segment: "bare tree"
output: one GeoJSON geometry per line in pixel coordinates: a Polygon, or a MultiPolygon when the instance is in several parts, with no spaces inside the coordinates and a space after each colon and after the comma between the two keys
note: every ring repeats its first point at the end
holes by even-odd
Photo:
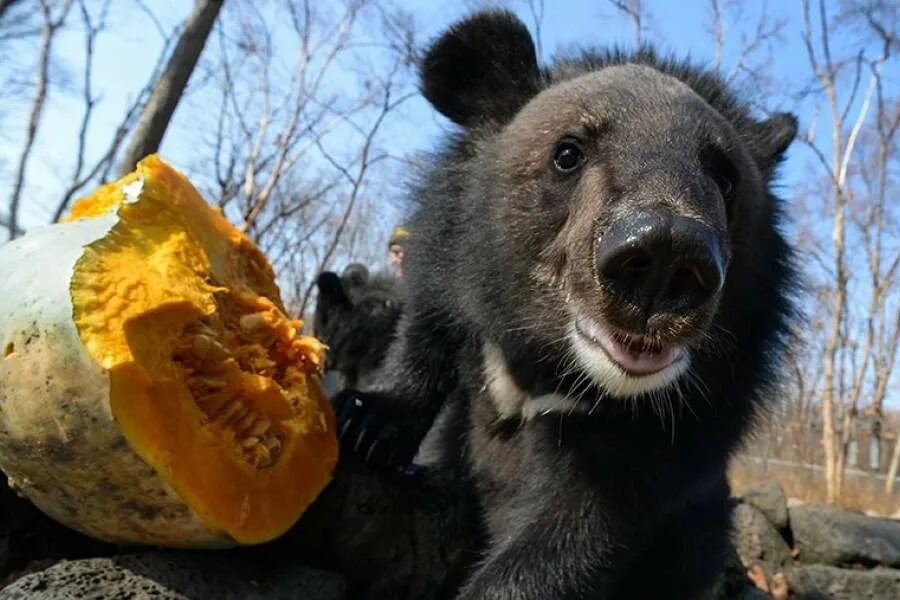
{"type": "Polygon", "coordinates": [[[86,143],[100,98],[93,90],[93,71],[97,38],[106,30],[110,0],[104,0],[96,16],[92,15],[85,0],[78,0],[84,34],[84,63],[81,94],[84,110],[79,127],[72,174],[61,193],[50,222],[59,221],[76,195],[90,184],[108,181],[120,149],[128,134],[134,127],[142,107],[146,104],[170,51],[175,32],[165,32],[152,13],[146,12],[151,21],[157,24],[164,42],[155,65],[142,89],[137,92],[125,111],[103,151],[95,159],[88,156],[86,143]]]}
{"type": "Polygon", "coordinates": [[[773,69],[770,63],[772,44],[781,40],[788,21],[783,17],[775,17],[769,10],[766,2],[759,4],[759,11],[750,28],[746,28],[747,16],[747,3],[737,0],[709,0],[708,11],[708,27],[713,43],[713,65],[721,72],[727,84],[739,83],[746,93],[751,93],[754,97],[765,96],[772,86],[769,83],[773,69]],[[726,61],[726,46],[730,45],[730,37],[738,37],[733,60],[726,61]],[[740,30],[737,36],[732,35],[736,30],[740,30]]]}
{"type": "MultiPolygon", "coordinates": [[[[4,57],[0,63],[0,141],[4,141],[18,131],[19,125],[23,120],[17,116],[15,125],[7,125],[2,122],[10,113],[16,114],[29,97],[33,98],[38,74],[38,54],[35,50],[42,33],[42,12],[35,9],[37,3],[33,1],[26,3],[17,0],[8,4],[4,9],[4,14],[0,15],[0,56],[4,57]]],[[[5,167],[8,159],[0,156],[0,169],[5,167]]],[[[4,199],[0,208],[0,214],[4,213],[7,207],[4,199]]],[[[8,224],[3,220],[0,225],[5,233],[8,224]]]]}
{"type": "Polygon", "coordinates": [[[611,5],[625,17],[630,21],[634,29],[634,39],[636,47],[641,47],[643,40],[643,33],[645,13],[643,0],[608,0],[611,5]]]}
{"type": "Polygon", "coordinates": [[[21,0],[17,0],[11,4],[6,7],[14,10],[9,10],[6,15],[0,16],[0,44],[20,40],[37,37],[41,34],[41,30],[40,15],[33,11],[27,9],[27,4],[20,4],[21,0]],[[15,7],[26,7],[21,9],[15,7]]]}
{"type": "MultiPolygon", "coordinates": [[[[114,116],[103,105],[104,88],[98,89],[94,71],[98,42],[115,24],[110,22],[112,0],[68,0],[39,4],[46,9],[35,14],[19,11],[17,6],[11,9],[0,23],[0,42],[11,55],[23,56],[22,49],[30,45],[29,32],[40,19],[44,23],[37,34],[41,40],[38,66],[36,70],[26,61],[14,64],[7,62],[3,76],[20,96],[29,89],[34,89],[34,97],[31,103],[29,129],[25,132],[23,151],[18,155],[9,207],[10,218],[0,217],[0,226],[9,233],[15,229],[15,236],[23,233],[18,217],[26,186],[29,159],[38,141],[38,129],[50,89],[54,87],[80,101],[82,110],[75,138],[68,143],[52,140],[57,150],[53,159],[66,161],[72,167],[68,178],[63,178],[57,198],[46,198],[41,204],[47,208],[47,218],[56,222],[65,212],[73,199],[87,187],[108,181],[114,170],[122,145],[135,126],[142,107],[146,104],[170,53],[177,31],[166,31],[157,18],[141,0],[134,2],[140,12],[154,24],[162,39],[162,48],[145,85],[133,93],[107,141],[98,137],[97,111],[106,109],[105,121],[114,116]],[[65,67],[51,66],[54,35],[64,29],[72,35],[83,36],[82,52],[68,57],[73,60],[65,67]],[[82,72],[76,74],[70,72],[70,65],[78,65],[82,72]],[[4,37],[4,32],[9,33],[8,24],[16,30],[4,37]]],[[[7,86],[0,86],[4,95],[12,102],[15,95],[7,86]]],[[[48,189],[47,194],[57,193],[48,189]]]]}
{"type": "Polygon", "coordinates": [[[187,20],[183,31],[165,69],[154,86],[153,92],[144,106],[130,143],[121,162],[120,175],[130,172],[138,161],[147,155],[157,151],[170,121],[198,61],[221,8],[224,0],[196,0],[194,11],[187,20]]]}
{"type": "MultiPolygon", "coordinates": [[[[706,28],[710,36],[712,51],[712,64],[728,85],[740,89],[741,95],[763,113],[773,110],[771,103],[774,89],[775,65],[771,59],[773,45],[782,40],[787,19],[772,14],[766,3],[752,5],[758,12],[752,13],[751,4],[738,0],[710,0],[707,4],[707,17],[706,28]]],[[[787,375],[780,391],[780,403],[775,405],[757,435],[759,441],[754,443],[754,451],[783,458],[787,457],[807,461],[816,455],[805,434],[814,417],[811,411],[820,389],[822,376],[821,369],[810,369],[810,364],[819,364],[814,358],[815,338],[821,338],[824,327],[822,318],[817,318],[803,324],[802,336],[798,333],[794,338],[808,343],[794,343],[787,358],[787,375]]],[[[800,233],[804,232],[802,221],[799,225],[800,233]]]]}
{"type": "Polygon", "coordinates": [[[4,18],[4,15],[8,10],[10,8],[17,4],[21,3],[21,0],[0,0],[0,19],[4,18]]]}
{"type": "MultiPolygon", "coordinates": [[[[883,37],[875,56],[868,57],[862,50],[849,58],[838,59],[834,56],[831,37],[840,21],[829,21],[824,0],[819,0],[814,19],[810,0],[803,0],[803,41],[807,51],[808,60],[829,113],[831,129],[831,147],[830,156],[817,147],[813,129],[806,137],[807,145],[812,151],[828,180],[832,227],[830,243],[823,247],[831,262],[823,269],[829,279],[829,322],[824,354],[824,378],[821,402],[827,501],[833,502],[840,496],[846,451],[854,425],[866,370],[870,362],[874,335],[868,336],[861,342],[853,337],[848,299],[852,291],[847,242],[849,213],[858,197],[858,191],[851,181],[854,154],[860,141],[860,135],[871,113],[883,66],[891,56],[893,42],[890,37],[883,37]],[[848,70],[851,78],[845,94],[841,93],[839,80],[848,70]],[[835,420],[839,417],[841,428],[837,430],[835,420]]],[[[880,286],[876,277],[869,304],[869,315],[878,310],[880,286]]]]}
{"type": "Polygon", "coordinates": [[[349,259],[372,236],[371,225],[357,219],[376,198],[368,191],[373,184],[373,166],[392,159],[380,145],[378,135],[391,116],[413,93],[409,75],[412,62],[411,21],[385,4],[370,0],[349,0],[326,8],[307,0],[254,7],[246,5],[227,10],[218,37],[218,57],[210,67],[218,75],[217,112],[210,147],[211,195],[220,208],[268,253],[290,295],[290,306],[303,315],[312,297],[316,273],[329,267],[339,257],[349,259]],[[297,56],[296,62],[286,70],[279,69],[279,56],[297,56]],[[336,87],[335,82],[352,75],[360,85],[336,87]],[[379,54],[379,60],[367,65],[363,54],[379,54]],[[290,28],[276,36],[274,30],[285,23],[290,28]],[[345,64],[355,64],[353,73],[347,73],[345,64]]]}
{"type": "MultiPolygon", "coordinates": [[[[851,214],[863,238],[870,289],[869,311],[866,317],[866,347],[870,349],[863,357],[870,358],[874,377],[869,412],[875,417],[880,428],[884,414],[883,410],[889,384],[896,365],[898,343],[900,339],[900,300],[892,302],[892,291],[896,295],[900,262],[900,248],[888,246],[888,238],[896,239],[900,233],[900,215],[894,203],[886,203],[887,198],[896,197],[898,190],[892,176],[900,157],[897,141],[900,128],[900,97],[886,97],[882,77],[876,73],[876,108],[874,124],[863,147],[870,151],[859,162],[858,174],[862,185],[862,200],[851,214]]],[[[884,54],[896,55],[900,22],[895,5],[882,2],[850,3],[843,17],[860,19],[865,25],[865,30],[875,36],[884,46],[884,54]]],[[[887,483],[892,486],[894,481],[890,477],[887,483]]],[[[891,464],[896,474],[896,464],[891,464]]]]}
{"type": "MultiPolygon", "coordinates": [[[[828,42],[824,3],[820,2],[823,52],[827,60],[824,70],[819,65],[819,59],[814,46],[809,0],[803,0],[805,27],[803,36],[806,44],[810,63],[829,98],[834,118],[833,149],[833,166],[830,172],[835,183],[836,213],[833,236],[836,253],[835,258],[837,284],[831,330],[828,340],[825,380],[825,390],[822,401],[823,421],[823,445],[825,453],[827,497],[830,503],[836,499],[835,451],[834,406],[835,368],[839,330],[846,299],[846,278],[844,264],[844,203],[841,186],[835,172],[839,170],[842,151],[842,123],[836,97],[836,68],[832,62],[828,42]]],[[[811,147],[815,147],[812,140],[808,138],[811,147]]]]}
{"type": "Polygon", "coordinates": [[[545,9],[544,4],[544,0],[528,0],[527,4],[534,26],[534,37],[537,57],[541,58],[543,53],[542,31],[545,9]]]}
{"type": "Polygon", "coordinates": [[[51,0],[40,0],[40,7],[43,23],[41,30],[41,45],[38,72],[38,79],[22,151],[19,156],[18,163],[14,177],[13,187],[8,206],[7,225],[9,239],[15,238],[20,232],[18,217],[28,163],[32,152],[46,101],[49,82],[49,68],[53,42],[57,32],[64,24],[72,5],[72,0],[65,0],[55,12],[51,0]]]}
{"type": "Polygon", "coordinates": [[[880,443],[880,433],[883,421],[883,405],[896,361],[897,348],[900,337],[900,309],[892,316],[888,310],[891,292],[897,281],[897,271],[900,264],[900,249],[886,247],[886,238],[896,221],[885,201],[889,194],[889,173],[892,161],[897,161],[896,135],[900,124],[900,101],[896,100],[889,105],[885,105],[880,76],[876,86],[876,107],[874,123],[861,137],[860,156],[855,169],[860,184],[849,205],[849,218],[861,236],[867,274],[869,299],[859,327],[863,339],[857,357],[857,366],[852,374],[841,434],[841,453],[838,458],[838,478],[840,483],[855,420],[858,414],[860,401],[866,392],[870,402],[865,412],[874,420],[872,433],[880,443]]]}
{"type": "MultiPolygon", "coordinates": [[[[798,97],[780,99],[792,102],[810,128],[802,140],[807,151],[806,175],[790,203],[794,219],[792,230],[802,254],[802,320],[787,362],[789,376],[781,390],[784,402],[777,407],[764,432],[765,441],[753,450],[805,462],[822,461],[825,468],[825,495],[831,502],[841,498],[844,469],[859,459],[864,441],[871,468],[879,465],[884,401],[895,377],[897,329],[900,324],[900,290],[897,285],[898,249],[893,241],[900,233],[897,210],[883,200],[892,197],[897,161],[896,121],[900,100],[882,75],[896,63],[897,13],[895,4],[878,0],[847,0],[833,8],[823,1],[807,0],[802,3],[801,40],[806,50],[811,79],[801,84],[798,97]]],[[[708,30],[711,36],[713,60],[728,81],[749,92],[764,113],[773,94],[759,93],[769,88],[774,71],[771,59],[772,44],[786,35],[786,21],[769,12],[767,5],[754,5],[736,0],[708,0],[708,30]]],[[[900,463],[900,446],[894,453],[900,463]]]]}

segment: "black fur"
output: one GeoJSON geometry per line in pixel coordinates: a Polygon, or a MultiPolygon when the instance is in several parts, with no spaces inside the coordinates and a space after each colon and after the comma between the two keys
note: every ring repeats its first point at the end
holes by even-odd
{"type": "Polygon", "coordinates": [[[516,17],[505,13],[486,13],[477,15],[455,27],[450,35],[442,37],[424,59],[422,93],[443,114],[458,124],[468,125],[476,123],[487,114],[502,114],[510,116],[538,89],[538,69],[533,42],[527,29],[516,17]]]}
{"type": "Polygon", "coordinates": [[[780,231],[782,202],[770,191],[774,169],[797,130],[790,114],[758,122],[715,74],[641,49],[638,53],[586,52],[539,72],[522,25],[508,13],[488,11],[458,24],[434,45],[423,63],[423,86],[431,103],[466,128],[448,140],[418,187],[406,264],[408,301],[380,383],[366,392],[344,391],[335,400],[346,444],[376,463],[408,462],[444,402],[450,414],[443,433],[444,464],[459,470],[478,498],[488,542],[459,598],[696,598],[709,589],[723,563],[730,519],[725,465],[774,385],[792,314],[793,255],[780,231]],[[615,323],[625,323],[627,310],[611,301],[595,278],[594,245],[614,219],[648,208],[693,216],[712,229],[728,255],[725,287],[701,309],[680,317],[653,335],[668,336],[691,349],[691,373],[676,385],[625,400],[606,393],[569,357],[567,308],[572,301],[615,323]],[[504,419],[487,387],[482,353],[486,342],[499,348],[515,385],[532,397],[561,392],[576,400],[579,410],[542,414],[528,421],[504,419]],[[552,149],[559,139],[577,136],[587,158],[581,173],[566,176],[554,171],[552,149]],[[487,67],[472,68],[481,54],[487,67]]]}
{"type": "Polygon", "coordinates": [[[402,309],[402,302],[396,280],[386,275],[370,276],[365,266],[358,264],[350,264],[339,277],[335,272],[323,272],[317,280],[318,296],[314,321],[314,333],[329,346],[325,367],[327,371],[333,369],[341,372],[343,387],[353,387],[364,385],[382,364],[391,341],[402,309]]]}

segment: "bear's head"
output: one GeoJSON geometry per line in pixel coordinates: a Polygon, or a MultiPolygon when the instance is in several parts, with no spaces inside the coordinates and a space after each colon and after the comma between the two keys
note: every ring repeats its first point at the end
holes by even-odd
{"type": "Polygon", "coordinates": [[[371,276],[365,266],[355,263],[346,267],[340,275],[329,271],[321,273],[317,279],[318,297],[314,319],[314,333],[329,346],[325,369],[341,371],[344,386],[353,387],[358,386],[379,367],[385,356],[402,309],[402,304],[394,278],[379,275],[371,276]]]}
{"type": "Polygon", "coordinates": [[[589,380],[615,397],[630,397],[675,387],[678,380],[704,378],[697,370],[720,370],[744,360],[752,370],[768,360],[789,309],[790,253],[779,231],[779,203],[769,189],[774,170],[796,133],[796,119],[787,113],[756,120],[717,76],[685,64],[656,57],[651,51],[594,53],[558,60],[550,69],[540,69],[531,37],[524,25],[509,12],[482,12],[457,24],[435,42],[422,63],[422,90],[431,105],[463,129],[448,151],[450,165],[433,176],[451,179],[446,193],[455,197],[442,215],[447,230],[455,233],[451,272],[460,310],[502,351],[520,383],[534,377],[536,361],[554,368],[556,387],[567,381],[571,392],[589,380]]]}

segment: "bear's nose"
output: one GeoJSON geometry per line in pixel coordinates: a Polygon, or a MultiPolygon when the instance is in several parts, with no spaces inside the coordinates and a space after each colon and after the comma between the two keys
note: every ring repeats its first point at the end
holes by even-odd
{"type": "Polygon", "coordinates": [[[725,271],[724,262],[717,232],[698,220],[660,211],[634,213],[617,219],[598,241],[595,253],[595,261],[598,278],[602,287],[614,300],[627,302],[642,313],[644,322],[656,313],[680,314],[699,307],[714,296],[723,286],[725,271]]]}

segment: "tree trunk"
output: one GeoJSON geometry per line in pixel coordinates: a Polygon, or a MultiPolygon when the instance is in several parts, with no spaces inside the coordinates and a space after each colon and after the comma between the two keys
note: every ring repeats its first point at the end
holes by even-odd
{"type": "Polygon", "coordinates": [[[224,0],[197,0],[194,11],[188,19],[183,32],[168,62],[143,110],[128,148],[120,164],[120,174],[124,175],[133,170],[136,163],[147,155],[157,151],[170,121],[202,52],[224,0]]]}
{"type": "Polygon", "coordinates": [[[898,432],[887,476],[885,483],[885,490],[888,494],[892,493],[897,475],[900,468],[900,432],[898,432]]]}
{"type": "Polygon", "coordinates": [[[835,503],[837,496],[837,481],[835,432],[833,420],[834,411],[833,404],[833,392],[830,386],[834,383],[833,368],[833,346],[836,346],[836,342],[829,342],[828,357],[826,361],[826,387],[822,402],[822,421],[823,425],[822,438],[824,453],[826,489],[826,502],[835,503]]]}

